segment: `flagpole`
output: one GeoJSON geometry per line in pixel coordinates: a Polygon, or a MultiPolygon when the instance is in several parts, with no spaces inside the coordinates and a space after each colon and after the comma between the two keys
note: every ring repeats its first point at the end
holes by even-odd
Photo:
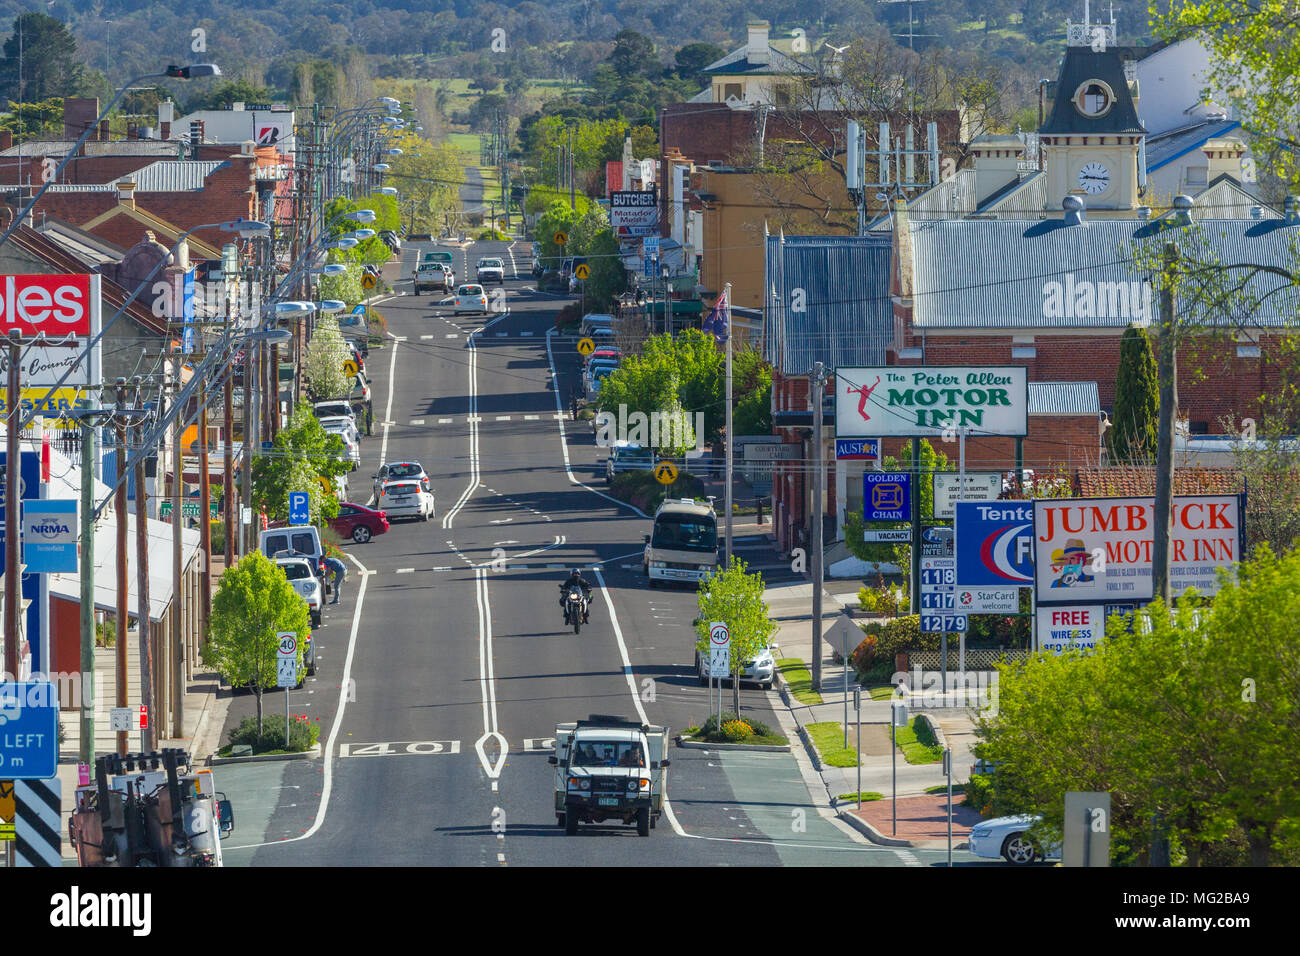
{"type": "Polygon", "coordinates": [[[726,337],[725,350],[725,487],[724,496],[725,518],[725,567],[730,568],[732,564],[733,546],[733,451],[734,447],[733,420],[732,335],[730,298],[731,284],[727,283],[724,288],[723,295],[725,302],[723,317],[726,337]]]}

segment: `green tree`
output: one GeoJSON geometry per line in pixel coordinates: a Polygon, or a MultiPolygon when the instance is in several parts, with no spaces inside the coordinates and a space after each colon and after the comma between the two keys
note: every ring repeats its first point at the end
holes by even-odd
{"type": "Polygon", "coordinates": [[[337,320],[332,314],[322,314],[307,347],[302,370],[303,379],[307,390],[315,401],[347,396],[352,380],[343,372],[342,365],[350,358],[351,354],[341,335],[337,320]]]}
{"type": "Polygon", "coordinates": [[[1122,334],[1114,404],[1114,419],[1106,436],[1114,463],[1148,463],[1155,460],[1159,395],[1156,364],[1146,328],[1130,327],[1122,334]]]}
{"type": "MultiPolygon", "coordinates": [[[[450,143],[436,144],[413,133],[406,133],[394,143],[404,151],[401,155],[391,158],[389,178],[400,190],[404,202],[413,204],[414,233],[438,233],[447,224],[446,216],[458,214],[458,187],[464,176],[459,154],[450,143]]],[[[406,206],[409,215],[412,207],[406,206]]]]}
{"type": "Polygon", "coordinates": [[[3,46],[3,57],[0,61],[0,87],[6,96],[16,100],[42,101],[55,97],[64,97],[78,94],[84,69],[78,57],[76,40],[62,20],[39,12],[22,13],[14,20],[13,33],[3,46]],[[19,75],[20,48],[23,72],[19,75]]]}
{"type": "Polygon", "coordinates": [[[542,245],[542,257],[546,259],[557,260],[565,256],[574,254],[571,250],[558,244],[554,240],[555,234],[564,233],[571,238],[574,229],[580,220],[580,214],[570,210],[567,202],[556,199],[538,219],[535,232],[542,245]]]}
{"type": "Polygon", "coordinates": [[[712,63],[724,57],[727,51],[712,43],[696,42],[685,45],[677,50],[674,57],[676,73],[683,79],[701,85],[707,80],[702,71],[712,63]]]}
{"type": "Polygon", "coordinates": [[[662,72],[662,65],[658,58],[653,40],[649,37],[632,30],[624,29],[614,36],[614,48],[609,57],[609,63],[620,77],[627,78],[638,74],[648,76],[662,72]]]}
{"type": "Polygon", "coordinates": [[[1250,138],[1251,152],[1261,167],[1260,172],[1270,171],[1292,190],[1300,184],[1300,98],[1296,94],[1296,77],[1300,75],[1300,18],[1293,3],[1279,2],[1252,3],[1241,0],[1196,0],[1175,5],[1148,4],[1152,26],[1160,37],[1171,41],[1191,36],[1199,37],[1210,48],[1210,66],[1202,98],[1234,107],[1243,132],[1250,138]]]}
{"type": "Polygon", "coordinates": [[[223,573],[213,599],[209,638],[203,655],[205,663],[215,667],[225,681],[233,687],[251,686],[256,696],[258,733],[262,730],[264,688],[276,685],[279,632],[294,632],[298,639],[298,668],[302,667],[302,651],[310,632],[310,612],[305,600],[297,593],[281,568],[259,551],[253,551],[223,573]]]}
{"type": "Polygon", "coordinates": [[[236,102],[243,102],[247,104],[270,103],[275,97],[274,91],[242,79],[237,79],[224,82],[203,93],[196,94],[186,102],[186,113],[201,110],[227,110],[236,102]]]}
{"type": "Polygon", "coordinates": [[[310,520],[315,525],[338,515],[338,501],[333,489],[333,478],[350,470],[340,438],[325,431],[308,406],[299,406],[286,426],[277,434],[270,453],[254,456],[252,471],[254,505],[272,520],[288,520],[288,494],[294,491],[309,492],[310,520]],[[325,492],[321,478],[329,480],[330,492],[325,492]]]}
{"type": "Polygon", "coordinates": [[[52,98],[38,103],[21,103],[9,102],[10,113],[0,118],[0,129],[10,130],[16,141],[22,141],[32,137],[61,133],[63,128],[63,98],[52,98]]]}
{"type": "Polygon", "coordinates": [[[730,657],[733,688],[733,711],[740,714],[740,675],[746,662],[754,660],[769,642],[777,627],[763,598],[765,587],[761,572],[747,572],[744,560],[734,559],[732,568],[717,570],[700,584],[697,600],[698,614],[696,625],[697,650],[707,660],[710,655],[710,623],[720,621],[726,623],[730,631],[730,657]]]}

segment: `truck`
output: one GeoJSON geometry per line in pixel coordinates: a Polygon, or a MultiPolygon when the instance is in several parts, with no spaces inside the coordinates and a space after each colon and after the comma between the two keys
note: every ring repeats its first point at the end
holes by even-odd
{"type": "Polygon", "coordinates": [[[660,581],[703,581],[715,572],[718,564],[717,547],[717,519],[712,503],[701,503],[691,498],[669,499],[664,500],[655,515],[652,534],[644,535],[643,572],[650,587],[654,589],[660,581]]]}
{"type": "Polygon", "coordinates": [[[555,732],[555,752],[548,759],[555,768],[555,808],[557,825],[564,827],[566,835],[576,835],[579,823],[596,824],[615,819],[626,825],[636,824],[638,835],[647,838],[662,813],[670,760],[666,758],[669,727],[642,723],[619,716],[592,714],[586,720],[558,723],[555,732]]]}
{"type": "Polygon", "coordinates": [[[450,292],[455,284],[454,270],[452,266],[452,256],[450,252],[435,251],[426,253],[418,265],[413,276],[413,293],[418,296],[422,288],[432,289],[436,288],[445,292],[450,292]]]}
{"type": "Polygon", "coordinates": [[[234,831],[234,816],[230,801],[214,787],[212,769],[194,769],[184,749],[166,748],[159,752],[103,756],[95,761],[95,783],[76,788],[74,809],[69,818],[69,835],[80,867],[222,867],[221,841],[234,831]]]}

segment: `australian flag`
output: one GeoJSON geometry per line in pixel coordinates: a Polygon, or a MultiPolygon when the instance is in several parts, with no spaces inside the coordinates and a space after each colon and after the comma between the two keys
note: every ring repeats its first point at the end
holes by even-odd
{"type": "Polygon", "coordinates": [[[730,323],[730,310],[727,293],[725,289],[717,300],[712,310],[702,324],[703,331],[713,335],[719,345],[725,345],[729,333],[730,323]]]}

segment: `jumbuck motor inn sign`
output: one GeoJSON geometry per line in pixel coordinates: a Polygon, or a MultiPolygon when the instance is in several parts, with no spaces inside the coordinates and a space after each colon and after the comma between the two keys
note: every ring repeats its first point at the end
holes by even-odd
{"type": "Polygon", "coordinates": [[[837,438],[881,436],[938,436],[957,427],[972,435],[1026,436],[1027,432],[1027,370],[1023,367],[997,367],[942,366],[912,367],[891,366],[863,368],[841,368],[837,373],[835,402],[837,438]]]}
{"type": "MultiPolygon", "coordinates": [[[[1154,497],[1131,498],[1043,499],[1034,501],[1034,546],[1037,601],[1041,604],[1060,603],[1088,604],[1114,600],[1147,601],[1153,597],[1152,562],[1154,543],[1154,497]]],[[[1170,529],[1170,579],[1172,595],[1178,596],[1192,586],[1207,597],[1218,592],[1218,569],[1234,567],[1241,557],[1244,540],[1241,500],[1235,495],[1214,496],[1174,496],[1170,529]]]]}

